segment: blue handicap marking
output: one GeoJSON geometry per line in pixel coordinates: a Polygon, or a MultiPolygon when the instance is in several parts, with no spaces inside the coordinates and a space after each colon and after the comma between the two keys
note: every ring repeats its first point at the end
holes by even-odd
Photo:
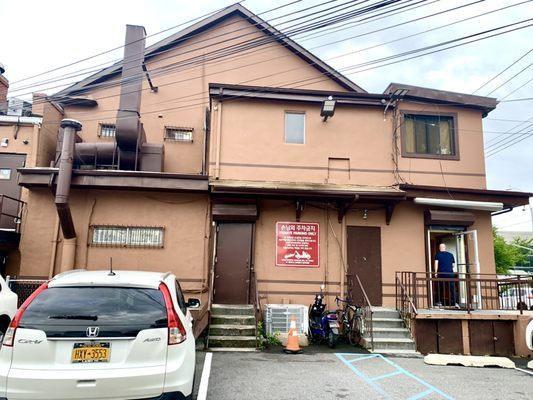
{"type": "Polygon", "coordinates": [[[342,362],[354,373],[377,392],[387,398],[392,398],[392,395],[385,390],[380,384],[380,381],[386,378],[397,377],[407,378],[417,382],[427,388],[421,392],[416,393],[407,398],[410,400],[417,400],[422,399],[431,394],[436,394],[445,399],[449,400],[453,400],[453,398],[427,382],[398,365],[382,355],[377,353],[371,354],[341,353],[334,353],[338,358],[342,362]],[[374,377],[367,376],[357,365],[361,365],[363,360],[378,359],[393,367],[395,371],[374,377]]]}

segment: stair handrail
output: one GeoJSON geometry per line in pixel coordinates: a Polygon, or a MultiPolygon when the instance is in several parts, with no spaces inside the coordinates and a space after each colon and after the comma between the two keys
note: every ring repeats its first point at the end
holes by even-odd
{"type": "Polygon", "coordinates": [[[256,341],[259,336],[258,327],[258,323],[260,319],[261,315],[260,316],[261,310],[260,301],[258,289],[258,285],[256,273],[254,268],[252,266],[251,271],[251,279],[253,287],[252,296],[252,301],[254,308],[255,323],[255,327],[256,341]]]}
{"type": "Polygon", "coordinates": [[[400,278],[396,275],[396,308],[409,331],[412,337],[411,323],[413,315],[416,316],[418,312],[413,300],[409,294],[406,288],[400,278]]]}
{"type": "Polygon", "coordinates": [[[369,328],[368,330],[370,334],[371,344],[371,350],[374,351],[374,346],[373,323],[373,313],[372,306],[362,283],[358,275],[356,273],[355,276],[362,294],[363,294],[363,305],[360,307],[363,311],[362,316],[365,323],[365,328],[369,328]]]}

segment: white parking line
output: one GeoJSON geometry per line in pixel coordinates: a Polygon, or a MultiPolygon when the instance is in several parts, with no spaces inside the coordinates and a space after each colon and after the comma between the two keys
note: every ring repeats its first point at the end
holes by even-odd
{"type": "Polygon", "coordinates": [[[207,396],[207,392],[210,373],[212,357],[212,353],[208,352],[205,357],[203,369],[198,392],[197,400],[206,400],[207,396]]]}

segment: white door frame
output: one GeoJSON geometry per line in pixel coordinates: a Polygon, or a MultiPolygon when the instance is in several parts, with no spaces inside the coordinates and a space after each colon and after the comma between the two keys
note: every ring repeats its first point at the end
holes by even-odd
{"type": "MultiPolygon", "coordinates": [[[[473,230],[465,231],[464,232],[456,233],[456,237],[461,237],[464,246],[466,247],[466,235],[472,235],[472,240],[475,248],[468,250],[473,251],[475,273],[479,276],[476,284],[477,294],[475,298],[477,309],[482,309],[481,283],[479,282],[480,276],[480,268],[478,246],[478,239],[477,230],[473,230]]],[[[473,271],[469,271],[470,274],[473,271]]]]}

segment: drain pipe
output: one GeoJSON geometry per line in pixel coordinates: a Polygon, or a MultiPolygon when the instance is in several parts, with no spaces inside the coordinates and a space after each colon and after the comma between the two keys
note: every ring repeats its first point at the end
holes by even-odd
{"type": "Polygon", "coordinates": [[[69,197],[72,174],[74,149],[76,132],[80,130],[82,126],[80,122],[72,119],[63,119],[60,126],[63,128],[63,140],[59,166],[59,171],[57,179],[57,184],[55,200],[56,207],[64,239],[62,249],[60,272],[74,269],[76,248],[76,234],[69,204],[69,197]]]}

